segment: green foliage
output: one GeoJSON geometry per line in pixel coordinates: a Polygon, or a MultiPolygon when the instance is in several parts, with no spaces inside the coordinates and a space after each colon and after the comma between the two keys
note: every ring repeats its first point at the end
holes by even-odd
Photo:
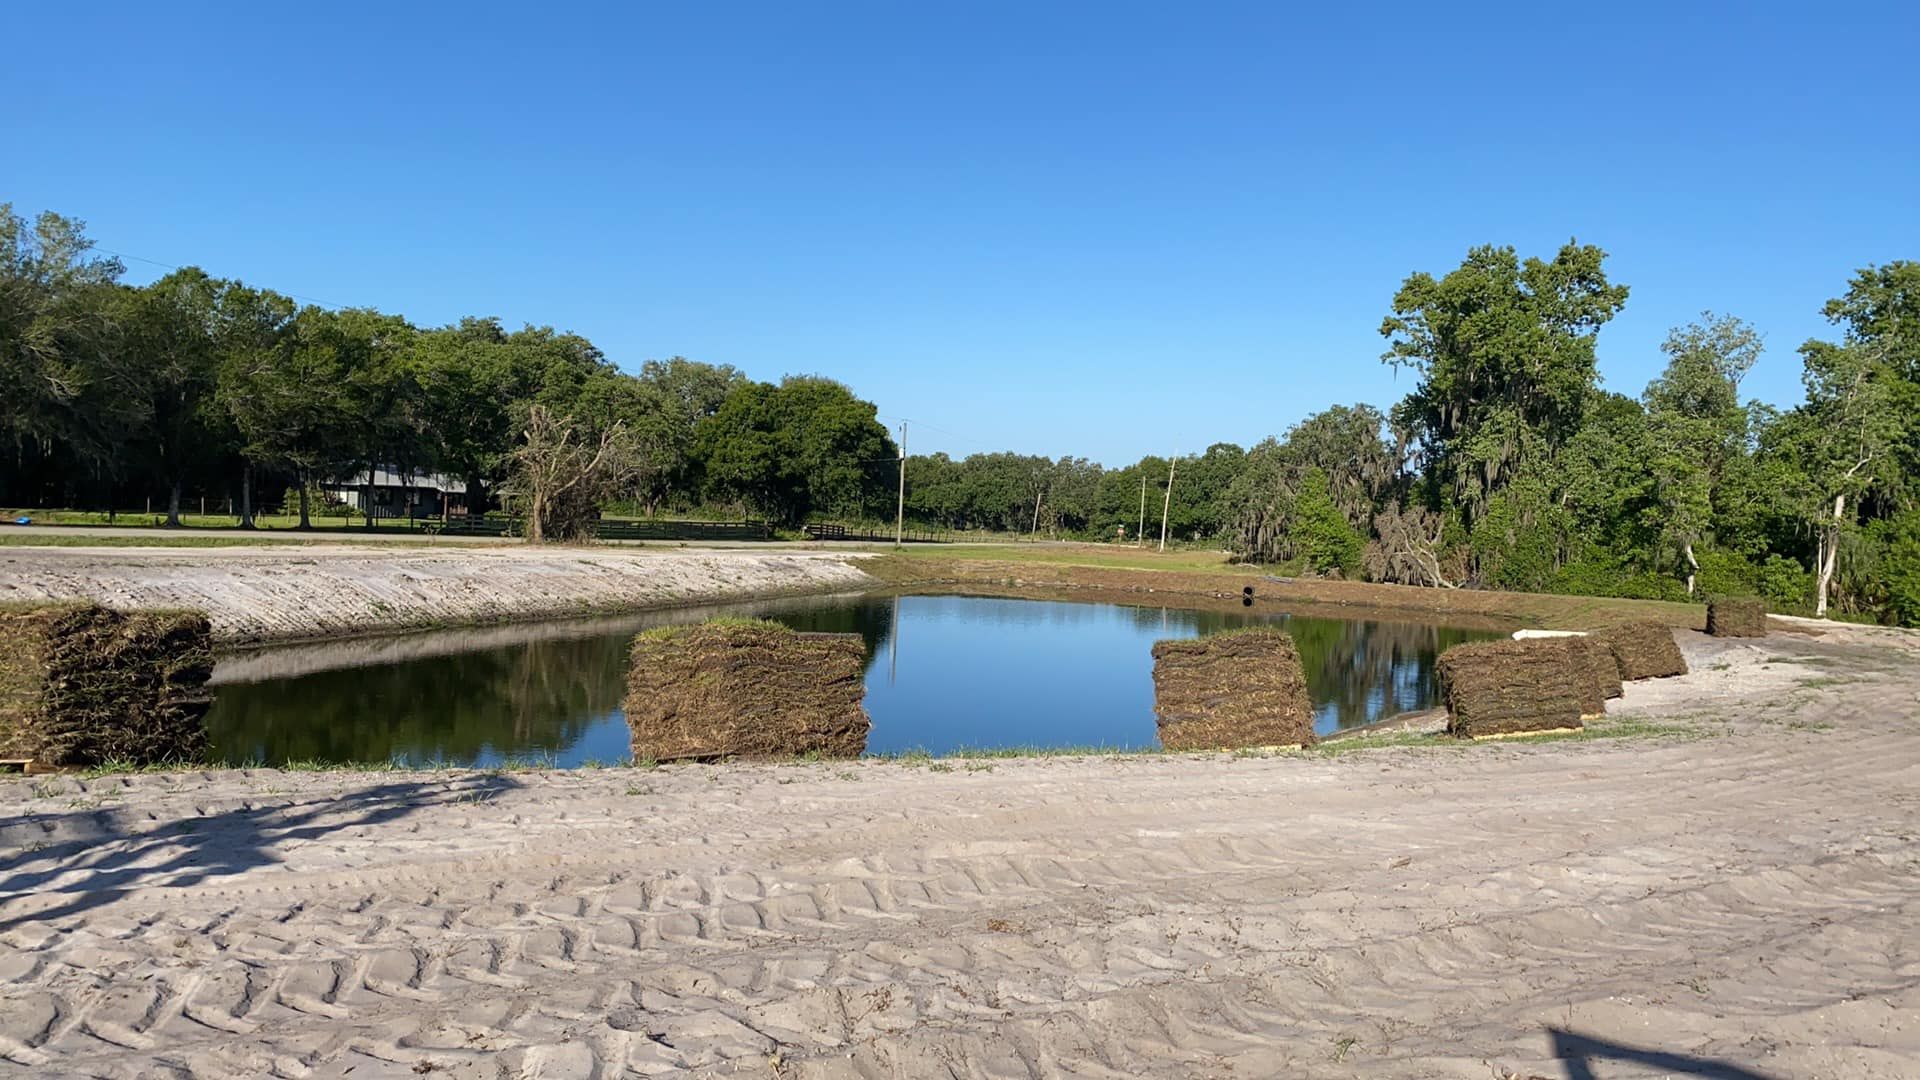
{"type": "Polygon", "coordinates": [[[1814,589],[1814,576],[1797,561],[1775,553],[1768,556],[1757,574],[1757,593],[1766,599],[1772,610],[1787,612],[1810,610],[1814,589]]]}
{"type": "Polygon", "coordinates": [[[81,221],[47,212],[30,224],[7,203],[0,203],[0,442],[17,451],[31,443],[43,451],[64,446],[77,462],[93,468],[110,461],[124,423],[135,418],[125,392],[134,373],[119,349],[118,326],[101,315],[115,303],[122,266],[118,259],[95,257],[81,221]]]}
{"type": "Polygon", "coordinates": [[[1157,538],[1164,505],[1170,539],[1203,540],[1221,533],[1221,495],[1241,471],[1244,453],[1235,445],[1220,442],[1202,454],[1183,456],[1176,461],[1171,501],[1165,499],[1169,463],[1166,458],[1149,456],[1130,466],[1109,470],[1083,457],[1064,456],[1058,459],[1008,453],[978,453],[956,461],[945,454],[915,455],[907,460],[907,514],[911,519],[957,530],[978,530],[1110,540],[1136,537],[1143,526],[1148,539],[1157,538]]]}
{"type": "Polygon", "coordinates": [[[319,485],[354,481],[376,465],[414,474],[443,472],[466,484],[469,510],[484,513],[526,444],[531,410],[544,408],[558,427],[593,445],[620,430],[619,489],[595,495],[632,501],[648,513],[719,502],[733,512],[761,510],[792,521],[813,513],[862,517],[890,507],[893,450],[870,405],[828,379],[790,378],[778,386],[751,384],[735,369],[676,358],[645,363],[636,376],[621,372],[587,338],[546,327],[507,329],[495,318],[470,318],[428,331],[373,309],[302,308],[284,296],[185,268],[141,289],[121,286],[118,261],[93,257],[81,223],[49,213],[30,223],[0,205],[0,439],[12,452],[0,468],[0,500],[25,505],[111,505],[122,489],[162,493],[173,520],[188,489],[249,508],[254,484],[288,485],[301,495],[303,523],[319,485]],[[699,435],[736,396],[736,430],[710,432],[711,469],[699,435]]]}
{"type": "Polygon", "coordinates": [[[304,498],[312,514],[339,517],[352,517],[358,515],[358,510],[340,499],[335,492],[313,485],[308,485],[304,492],[298,487],[286,487],[281,497],[281,505],[287,508],[298,507],[304,498]]]}
{"type": "Polygon", "coordinates": [[[1485,514],[1472,525],[1469,543],[1480,580],[1490,587],[1522,591],[1542,591],[1550,588],[1562,559],[1565,511],[1553,501],[1548,485],[1540,476],[1529,474],[1515,480],[1488,502],[1485,514]]]}
{"type": "Polygon", "coordinates": [[[1325,471],[1316,466],[1308,469],[1303,477],[1295,503],[1291,530],[1294,548],[1304,557],[1309,568],[1320,573],[1338,571],[1349,577],[1357,577],[1365,540],[1335,503],[1331,482],[1325,471]]]}
{"type": "Polygon", "coordinates": [[[876,420],[874,405],[856,398],[846,386],[821,377],[789,377],[778,386],[746,382],[734,387],[712,415],[700,421],[691,440],[710,491],[735,499],[777,523],[792,524],[817,515],[860,518],[883,512],[898,454],[885,428],[876,420]]]}
{"type": "MultiPolygon", "coordinates": [[[[1377,409],[1363,405],[1334,407],[1308,417],[1288,431],[1285,441],[1266,439],[1245,455],[1241,469],[1219,496],[1220,514],[1237,551],[1264,562],[1276,562],[1304,555],[1296,522],[1306,513],[1323,514],[1319,501],[1325,498],[1365,549],[1365,532],[1376,513],[1402,483],[1398,455],[1383,438],[1384,417],[1377,409]],[[1302,501],[1311,490],[1314,505],[1310,508],[1302,501]]],[[[1332,562],[1351,576],[1359,561],[1355,559],[1332,562]]],[[[1335,531],[1324,523],[1316,525],[1316,534],[1330,541],[1335,531]]],[[[1321,561],[1308,555],[1310,565],[1321,561]]]]}
{"type": "Polygon", "coordinates": [[[1585,557],[1568,562],[1554,572],[1548,591],[1564,594],[1629,599],[1666,600],[1684,600],[1684,586],[1669,576],[1648,571],[1634,565],[1629,558],[1605,552],[1588,552],[1585,557]]]}
{"type": "Polygon", "coordinates": [[[1920,510],[1910,510],[1897,517],[1880,523],[1880,539],[1884,545],[1883,570],[1882,578],[1886,592],[1885,610],[1891,621],[1903,626],[1920,627],[1920,510]]]}
{"type": "Polygon", "coordinates": [[[1761,595],[1761,569],[1738,553],[1722,549],[1702,549],[1697,552],[1699,563],[1696,594],[1705,597],[1750,597],[1761,595]]]}
{"type": "Polygon", "coordinates": [[[1739,320],[1705,313],[1701,322],[1673,330],[1663,347],[1670,360],[1666,370],[1646,390],[1652,500],[1644,517],[1655,546],[1655,561],[1670,557],[1685,564],[1683,571],[1692,586],[1701,570],[1696,547],[1713,534],[1717,505],[1724,505],[1724,480],[1733,463],[1744,453],[1750,432],[1748,414],[1738,403],[1738,384],[1763,351],[1760,335],[1739,320]]]}
{"type": "Polygon", "coordinates": [[[1570,241],[1549,261],[1531,257],[1522,264],[1513,248],[1487,245],[1472,249],[1459,267],[1438,280],[1421,272],[1404,281],[1379,332],[1390,341],[1384,361],[1416,370],[1421,381],[1395,412],[1396,421],[1419,435],[1429,467],[1472,517],[1513,477],[1577,430],[1596,381],[1595,335],[1625,304],[1628,288],[1610,284],[1603,269],[1604,251],[1570,241]]]}

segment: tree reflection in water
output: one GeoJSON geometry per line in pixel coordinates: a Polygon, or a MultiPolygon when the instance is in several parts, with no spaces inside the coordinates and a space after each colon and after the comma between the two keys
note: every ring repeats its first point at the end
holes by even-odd
{"type": "Polygon", "coordinates": [[[208,721],[216,755],[229,764],[303,761],[495,764],[509,757],[549,757],[560,766],[626,759],[629,744],[621,708],[631,635],[646,626],[732,614],[761,614],[803,631],[859,633],[867,645],[869,703],[877,723],[871,749],[1012,745],[1151,744],[1151,641],[1198,635],[1255,623],[1277,623],[1295,635],[1323,731],[1354,726],[1434,703],[1434,658],[1448,645],[1496,634],[1426,625],[1266,614],[957,597],[838,596],[651,614],[624,620],[445,633],[371,643],[266,651],[227,659],[208,721]],[[899,686],[891,675],[894,648],[901,650],[899,686]]]}
{"type": "Polygon", "coordinates": [[[1496,633],[1414,623],[1335,619],[1281,614],[1275,615],[1150,608],[1135,609],[1138,625],[1162,630],[1161,637],[1195,637],[1250,625],[1277,625],[1293,636],[1301,656],[1321,732],[1361,726],[1399,713],[1427,708],[1436,703],[1434,667],[1439,652],[1455,644],[1504,636],[1496,633]]]}
{"type": "Polygon", "coordinates": [[[578,639],[547,640],[358,668],[315,672],[292,678],[219,686],[207,722],[217,755],[227,763],[317,761],[493,764],[511,755],[559,754],[581,741],[588,729],[620,709],[629,635],[578,639]]]}

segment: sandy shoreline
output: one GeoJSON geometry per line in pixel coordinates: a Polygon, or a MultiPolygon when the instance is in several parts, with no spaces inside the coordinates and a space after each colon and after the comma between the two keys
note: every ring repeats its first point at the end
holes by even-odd
{"type": "Polygon", "coordinates": [[[877,583],[858,569],[859,553],[695,548],[630,549],[603,547],[361,547],[331,544],[295,547],[149,548],[0,547],[0,601],[92,599],[112,607],[186,607],[206,611],[221,645],[321,639],[429,627],[539,620],[871,587],[877,583]]]}
{"type": "Polygon", "coordinates": [[[768,1076],[1911,1077],[1920,1058],[1920,657],[1912,634],[1838,628],[1730,644],[1684,634],[1695,674],[1631,688],[1614,718],[1682,725],[1686,737],[1270,757],[1164,756],[522,773],[289,773],[270,770],[0,780],[0,1074],[318,1077],[716,1075],[768,1076]]]}

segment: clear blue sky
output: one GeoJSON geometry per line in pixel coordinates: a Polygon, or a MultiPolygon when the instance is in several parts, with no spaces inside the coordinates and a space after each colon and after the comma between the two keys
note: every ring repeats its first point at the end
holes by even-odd
{"type": "MultiPolygon", "coordinates": [[[[913,418],[912,449],[1078,452],[1110,463],[1227,440],[1250,444],[1333,402],[1393,403],[1412,385],[1380,363],[1379,323],[1406,273],[1449,270],[1472,244],[1497,241],[1543,256],[1571,236],[1602,246],[1633,297],[1600,338],[1605,385],[1635,395],[1658,368],[1665,329],[1708,308],[1750,319],[1770,345],[1747,389],[1768,401],[1799,399],[1797,344],[1827,329],[1817,310],[1861,265],[1920,256],[1920,5],[1617,4],[1489,9],[1259,4],[780,4],[529,5],[21,5],[8,10],[0,95],[0,201],[84,217],[102,248],[235,277],[332,304],[377,306],[431,326],[476,313],[581,331],[624,366],[674,354],[737,365],[760,379],[804,371],[840,377],[892,418],[913,418]]],[[[130,259],[133,281],[163,271],[130,259]]]]}

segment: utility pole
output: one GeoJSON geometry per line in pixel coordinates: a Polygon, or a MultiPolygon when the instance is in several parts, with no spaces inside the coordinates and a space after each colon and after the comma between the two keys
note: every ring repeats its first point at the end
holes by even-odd
{"type": "Polygon", "coordinates": [[[899,458],[899,479],[896,522],[896,535],[895,546],[898,550],[903,544],[904,499],[907,422],[903,418],[900,429],[899,458]]]}
{"type": "Polygon", "coordinates": [[[1136,533],[1136,547],[1144,546],[1144,529],[1147,481],[1143,470],[1141,477],[1141,486],[1139,512],[1139,521],[1136,533]]]}
{"type": "Polygon", "coordinates": [[[1163,503],[1163,516],[1159,550],[1164,554],[1168,535],[1168,516],[1170,509],[1170,500],[1174,477],[1175,458],[1170,457],[1169,466],[1169,477],[1163,503]]]}

